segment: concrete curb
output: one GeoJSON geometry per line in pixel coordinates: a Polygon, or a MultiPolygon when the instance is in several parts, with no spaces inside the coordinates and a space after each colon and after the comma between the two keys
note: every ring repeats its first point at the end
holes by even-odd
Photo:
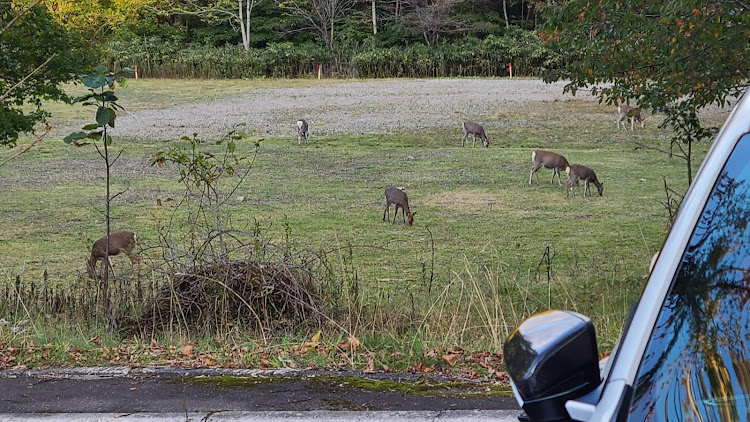
{"type": "Polygon", "coordinates": [[[368,374],[357,371],[338,371],[283,368],[277,369],[236,369],[214,368],[178,368],[166,366],[139,367],[119,366],[111,367],[79,367],[36,369],[30,369],[24,368],[0,370],[0,378],[19,378],[23,377],[45,379],[73,379],[134,378],[156,377],[165,378],[198,377],[215,377],[224,376],[258,378],[276,378],[331,377],[353,377],[377,380],[404,381],[418,381],[427,379],[437,382],[445,382],[458,381],[468,384],[482,384],[478,380],[449,378],[430,374],[389,373],[378,373],[368,374]]]}
{"type": "Polygon", "coordinates": [[[309,411],[305,412],[285,411],[263,412],[242,412],[232,411],[228,412],[196,413],[159,413],[103,414],[83,413],[67,414],[63,413],[51,414],[0,414],[0,421],[5,422],[27,421],[94,422],[108,421],[127,422],[159,421],[170,422],[190,422],[194,421],[209,422],[228,422],[243,421],[250,422],[275,421],[356,422],[470,422],[477,421],[516,422],[520,411],[500,410],[453,410],[451,411],[403,411],[399,412],[383,411],[367,411],[363,412],[341,411],[309,411]]]}

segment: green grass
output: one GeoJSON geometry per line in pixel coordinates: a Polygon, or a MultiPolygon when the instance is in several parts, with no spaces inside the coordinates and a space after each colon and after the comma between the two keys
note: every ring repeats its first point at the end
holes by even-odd
{"type": "MultiPolygon", "coordinates": [[[[644,131],[616,131],[612,110],[587,99],[522,106],[491,105],[491,119],[503,122],[504,132],[490,134],[491,148],[460,148],[460,133],[454,129],[430,128],[416,137],[413,133],[354,136],[318,136],[309,144],[298,146],[295,138],[265,139],[249,176],[235,195],[245,199],[227,204],[235,228],[250,230],[257,225],[268,240],[281,243],[288,234],[296,249],[326,250],[338,266],[333,273],[337,283],[357,281],[359,319],[341,318],[349,333],[325,332],[326,339],[355,335],[377,350],[392,349],[383,359],[392,367],[407,367],[417,350],[460,346],[468,350],[497,349],[508,334],[524,317],[549,308],[571,309],[589,315],[596,325],[602,351],[610,350],[630,308],[646,281],[650,257],[659,250],[668,230],[663,177],[678,191],[685,191],[685,165],[661,153],[636,147],[636,142],[666,149],[671,132],[658,128],[653,116],[644,131]],[[540,186],[528,184],[533,149],[552,149],[594,169],[605,186],[604,197],[582,198],[583,186],[579,186],[576,197],[566,197],[564,187],[550,184],[551,170],[540,170],[540,186]],[[385,186],[405,186],[416,221],[413,227],[382,222],[385,186]],[[545,254],[549,249],[551,277],[548,281],[545,254]]],[[[103,234],[104,176],[102,162],[93,149],[69,147],[56,139],[50,139],[0,169],[0,277],[10,284],[14,281],[86,286],[85,264],[92,242],[103,234]]],[[[174,167],[149,167],[149,157],[172,144],[115,138],[114,147],[123,154],[114,168],[113,192],[124,191],[113,203],[113,228],[136,230],[149,262],[159,262],[157,228],[171,213],[169,198],[179,200],[182,190],[174,167]]],[[[139,80],[120,92],[122,105],[133,111],[236,95],[244,90],[321,83],[317,81],[175,81],[139,80]]],[[[29,333],[41,342],[87,336],[98,327],[72,327],[64,332],[50,332],[50,317],[29,333]]],[[[91,117],[91,110],[55,105],[55,122],[91,117]]],[[[709,145],[696,145],[696,169],[709,145]]],[[[251,142],[241,143],[239,154],[251,154],[251,142]]],[[[129,268],[126,258],[115,257],[117,268],[129,268]]],[[[722,115],[716,111],[707,117],[719,125],[722,115]]]]}

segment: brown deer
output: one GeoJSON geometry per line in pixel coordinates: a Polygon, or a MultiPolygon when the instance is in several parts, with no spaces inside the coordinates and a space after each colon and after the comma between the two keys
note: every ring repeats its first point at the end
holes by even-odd
{"type": "Polygon", "coordinates": [[[583,165],[574,164],[566,168],[566,173],[570,176],[566,184],[566,197],[572,191],[575,197],[575,191],[573,191],[573,186],[578,185],[580,180],[585,181],[584,196],[585,198],[588,191],[590,197],[591,195],[589,186],[590,182],[597,186],[599,196],[602,196],[603,192],[603,183],[599,182],[595,173],[593,170],[583,165]]]}
{"type": "Polygon", "coordinates": [[[557,174],[559,185],[562,185],[560,175],[561,171],[565,171],[569,164],[566,158],[559,154],[549,151],[537,150],[532,153],[532,160],[534,164],[530,173],[529,184],[532,185],[532,176],[536,174],[537,185],[539,185],[539,181],[538,172],[542,167],[553,170],[552,180],[551,183],[554,183],[554,178],[557,174]]]}
{"type": "Polygon", "coordinates": [[[626,130],[625,121],[630,118],[631,126],[631,131],[634,130],[635,121],[637,120],[640,124],[641,129],[645,127],[645,118],[642,117],[640,108],[632,107],[628,105],[623,104],[618,106],[618,116],[617,125],[618,131],[620,128],[620,124],[622,124],[622,128],[626,130]]]}
{"type": "Polygon", "coordinates": [[[95,269],[98,261],[102,260],[102,273],[111,268],[114,276],[114,270],[112,267],[111,256],[118,255],[121,251],[130,259],[132,268],[135,269],[136,265],[138,266],[138,274],[140,274],[140,258],[134,251],[136,245],[137,239],[136,235],[132,232],[126,231],[111,233],[109,237],[109,257],[106,256],[107,240],[106,236],[94,242],[90,258],[86,260],[88,274],[92,279],[96,278],[95,269]]]}
{"type": "Polygon", "coordinates": [[[477,136],[481,139],[484,146],[489,148],[490,142],[489,138],[486,135],[483,127],[476,123],[467,121],[463,123],[464,134],[462,138],[462,147],[464,146],[469,134],[473,134],[473,146],[475,148],[477,136]]]}
{"type": "Polygon", "coordinates": [[[303,119],[301,119],[297,121],[298,140],[298,145],[302,145],[301,144],[303,138],[306,144],[308,141],[308,127],[309,129],[308,123],[303,119]]]}
{"type": "Polygon", "coordinates": [[[386,205],[383,216],[383,221],[386,221],[386,212],[388,215],[388,219],[390,222],[390,217],[389,208],[391,204],[395,204],[395,211],[393,221],[394,224],[400,207],[402,211],[402,218],[406,224],[406,217],[408,217],[408,222],[409,226],[412,226],[416,212],[412,213],[409,206],[407,195],[401,190],[393,186],[389,186],[385,190],[386,205]]]}

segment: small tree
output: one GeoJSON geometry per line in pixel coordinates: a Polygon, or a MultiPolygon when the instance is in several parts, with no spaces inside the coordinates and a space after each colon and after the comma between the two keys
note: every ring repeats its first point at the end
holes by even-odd
{"type": "Polygon", "coordinates": [[[545,82],[568,80],[565,90],[574,94],[580,89],[588,89],[604,103],[614,105],[619,101],[635,100],[638,106],[665,113],[664,125],[670,125],[675,132],[671,145],[686,162],[688,184],[692,183],[692,143],[710,136],[716,128],[703,127],[698,115],[699,110],[712,104],[722,106],[745,89],[750,71],[750,56],[747,51],[750,34],[750,15],[746,1],[722,0],[709,3],[697,0],[670,0],[662,2],[639,0],[624,2],[616,0],[570,0],[563,2],[551,2],[543,10],[547,20],[540,35],[547,44],[567,54],[569,59],[562,67],[545,72],[545,82]]]}
{"type": "Polygon", "coordinates": [[[467,30],[469,26],[454,16],[453,10],[456,5],[464,0],[403,0],[409,9],[410,8],[415,27],[421,32],[427,45],[432,46],[437,43],[441,34],[455,32],[461,32],[467,30]]]}
{"type": "Polygon", "coordinates": [[[338,27],[342,25],[347,13],[355,6],[358,0],[279,0],[278,5],[300,19],[302,28],[301,30],[310,30],[316,32],[323,40],[329,54],[333,54],[335,44],[338,34],[338,27]]]}
{"type": "Polygon", "coordinates": [[[251,22],[251,18],[255,7],[263,1],[261,0],[220,0],[208,3],[194,0],[187,0],[182,7],[177,7],[166,10],[164,12],[185,15],[191,15],[199,17],[209,23],[228,22],[233,28],[238,26],[242,39],[243,47],[245,51],[249,51],[251,44],[251,36],[253,29],[251,22]]]}
{"type": "MultiPolygon", "coordinates": [[[[255,141],[255,151],[252,159],[235,155],[237,142],[249,138],[245,131],[236,127],[218,141],[206,141],[194,134],[192,138],[186,136],[181,138],[182,143],[164,151],[157,151],[152,160],[152,165],[162,166],[168,162],[177,166],[180,176],[179,180],[185,188],[185,194],[179,204],[187,209],[187,225],[190,237],[189,241],[190,249],[187,262],[182,262],[183,270],[203,261],[203,254],[212,253],[214,261],[226,258],[227,250],[224,240],[224,235],[229,217],[223,209],[227,202],[248,175],[259,149],[259,141],[255,141]],[[221,182],[225,180],[233,180],[228,189],[222,188],[221,182]],[[212,250],[213,239],[218,241],[218,250],[212,250]],[[247,164],[247,168],[237,169],[243,164],[247,164]]],[[[163,236],[168,249],[173,249],[169,240],[170,232],[163,236]]],[[[171,250],[167,255],[174,257],[180,255],[171,250]]]]}
{"type": "MultiPolygon", "coordinates": [[[[118,195],[112,196],[110,178],[111,168],[117,160],[121,152],[111,160],[109,148],[112,143],[112,139],[108,132],[108,128],[115,128],[116,110],[124,110],[117,103],[118,99],[114,92],[115,84],[123,87],[127,85],[127,80],[123,77],[112,73],[108,73],[106,67],[98,66],[91,73],[79,75],[79,79],[89,90],[89,94],[76,98],[73,102],[81,102],[85,106],[96,106],[95,122],[82,127],[86,132],[74,132],[63,139],[65,143],[81,147],[92,143],[105,164],[106,175],[105,216],[107,240],[103,265],[102,277],[100,281],[100,292],[104,315],[107,319],[111,329],[116,329],[116,322],[110,308],[108,291],[109,283],[109,272],[105,264],[109,261],[109,242],[111,217],[110,210],[111,201],[118,195]],[[88,140],[93,142],[86,142],[82,140],[88,140]]],[[[122,71],[126,73],[133,72],[129,68],[122,71]]]]}

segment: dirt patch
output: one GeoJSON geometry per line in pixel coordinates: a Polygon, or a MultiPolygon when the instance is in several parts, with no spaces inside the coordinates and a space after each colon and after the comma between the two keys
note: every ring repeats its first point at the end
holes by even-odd
{"type": "Polygon", "coordinates": [[[425,203],[433,206],[450,208],[461,207],[476,208],[484,206],[493,206],[502,202],[502,198],[498,195],[495,195],[484,192],[474,191],[464,191],[462,192],[447,192],[434,195],[425,199],[425,203]]]}
{"type": "MultiPolygon", "coordinates": [[[[229,99],[180,105],[159,110],[148,110],[126,113],[118,117],[117,128],[112,130],[112,135],[139,139],[160,140],[176,139],[196,133],[204,137],[221,136],[238,123],[246,123],[249,131],[258,136],[296,136],[296,119],[305,118],[310,124],[311,137],[335,134],[368,134],[402,132],[418,133],[426,129],[450,126],[458,128],[464,120],[472,120],[484,123],[487,130],[500,127],[504,123],[497,121],[498,110],[514,110],[523,105],[569,99],[573,96],[563,94],[563,83],[547,84],[539,80],[509,79],[393,79],[335,83],[306,87],[257,89],[229,99]]],[[[76,123],[60,129],[64,134],[78,129],[80,125],[76,123]]]]}

